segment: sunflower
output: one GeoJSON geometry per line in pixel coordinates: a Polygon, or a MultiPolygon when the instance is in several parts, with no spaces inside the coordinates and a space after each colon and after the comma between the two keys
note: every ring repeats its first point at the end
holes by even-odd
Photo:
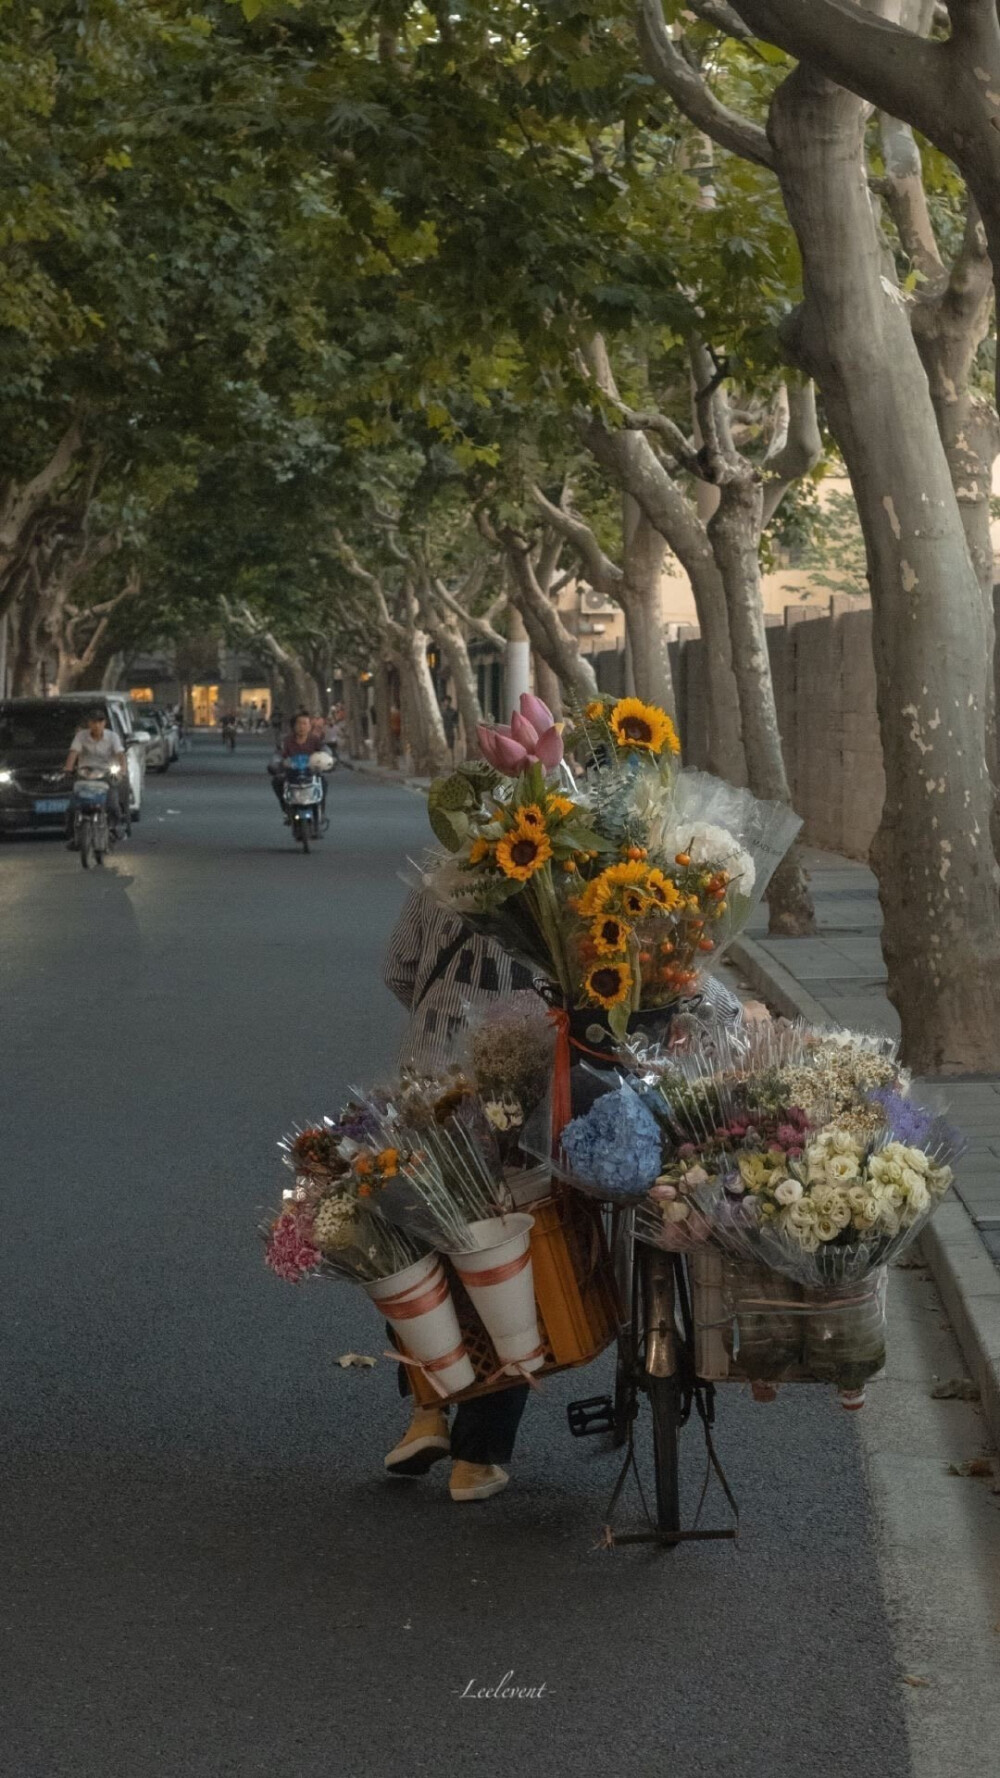
{"type": "Polygon", "coordinates": [[[550,794],[547,799],[547,810],[550,815],[554,815],[558,819],[563,819],[569,817],[575,812],[576,806],[571,799],[559,794],[550,794]]]}
{"type": "Polygon", "coordinates": [[[603,956],[613,956],[621,953],[625,950],[629,935],[629,928],[623,920],[612,914],[606,914],[598,917],[590,929],[590,935],[597,953],[603,956]]]}
{"type": "Polygon", "coordinates": [[[615,704],[609,715],[609,728],[618,747],[660,754],[665,748],[674,754],[680,752],[680,744],[673,724],[665,712],[656,706],[646,704],[635,698],[623,698],[615,704]]]}
{"type": "Polygon", "coordinates": [[[649,898],[640,887],[627,887],[623,895],[623,904],[626,912],[635,919],[648,911],[650,904],[649,898]]]}
{"type": "Polygon", "coordinates": [[[544,829],[545,825],[545,814],[542,808],[537,804],[530,804],[517,809],[515,824],[534,830],[544,829]]]}
{"type": "Polygon", "coordinates": [[[605,714],[605,707],[602,700],[595,700],[590,702],[586,705],[584,713],[585,717],[588,721],[597,721],[603,718],[605,714]]]}
{"type": "Polygon", "coordinates": [[[528,881],[552,856],[552,847],[544,827],[539,832],[532,823],[524,823],[521,817],[498,843],[496,850],[497,862],[501,870],[507,877],[524,882],[528,881]]]}
{"type": "MultiPolygon", "coordinates": [[[[586,917],[596,916],[605,910],[614,897],[617,890],[633,888],[641,893],[650,874],[648,866],[640,861],[618,863],[608,867],[589,882],[580,900],[579,912],[586,917]]],[[[646,904],[644,898],[638,907],[629,911],[644,912],[646,904]]]]}
{"type": "Polygon", "coordinates": [[[585,990],[592,1000],[609,1009],[624,1002],[632,990],[632,972],[626,962],[603,961],[594,965],[585,977],[584,986],[585,990]]]}
{"type": "Polygon", "coordinates": [[[470,865],[478,865],[490,855],[490,846],[487,840],[480,835],[472,841],[468,857],[470,865]]]}
{"type": "Polygon", "coordinates": [[[647,896],[660,907],[666,909],[673,909],[679,904],[681,897],[674,883],[658,869],[651,869],[645,887],[647,896]]]}

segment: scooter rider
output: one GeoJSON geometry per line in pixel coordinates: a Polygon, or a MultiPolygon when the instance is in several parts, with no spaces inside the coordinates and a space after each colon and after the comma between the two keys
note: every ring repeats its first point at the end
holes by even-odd
{"type": "MultiPolygon", "coordinates": [[[[318,749],[315,737],[315,720],[305,711],[299,711],[293,719],[290,731],[280,745],[278,757],[272,760],[268,767],[274,792],[288,821],[287,813],[284,809],[284,789],[286,777],[286,762],[292,757],[312,754],[318,749]]],[[[326,798],[326,782],[324,777],[324,805],[326,798]]]]}
{"type": "Polygon", "coordinates": [[[107,809],[109,825],[114,833],[120,829],[122,821],[122,806],[120,786],[127,785],[127,760],[121,743],[115,732],[107,727],[106,711],[96,705],[88,713],[85,727],[78,730],[73,738],[64,768],[67,773],[91,779],[102,778],[108,781],[107,809]]]}

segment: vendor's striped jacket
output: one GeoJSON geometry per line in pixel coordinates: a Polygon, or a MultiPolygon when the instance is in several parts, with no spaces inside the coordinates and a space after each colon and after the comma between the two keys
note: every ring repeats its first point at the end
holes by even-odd
{"type": "MultiPolygon", "coordinates": [[[[410,892],[390,939],[384,967],[384,983],[412,1014],[400,1053],[399,1064],[432,1073],[455,1059],[456,1040],[472,1006],[532,989],[533,977],[527,967],[513,960],[494,943],[465,930],[460,919],[440,905],[428,891],[410,892]],[[464,938],[439,970],[439,961],[465,932],[464,938]]],[[[710,976],[705,979],[699,999],[702,1008],[728,1023],[741,1018],[741,1003],[725,984],[710,976]]]]}

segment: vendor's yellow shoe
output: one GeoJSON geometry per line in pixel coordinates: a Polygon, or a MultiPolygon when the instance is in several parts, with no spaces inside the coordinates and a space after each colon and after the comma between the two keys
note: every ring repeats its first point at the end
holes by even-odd
{"type": "Polygon", "coordinates": [[[458,1502],[472,1502],[485,1500],[505,1489],[510,1479],[506,1471],[497,1465],[481,1464],[458,1460],[452,1466],[449,1485],[451,1500],[458,1502]]]}
{"type": "Polygon", "coordinates": [[[384,1460],[387,1474],[398,1477],[417,1477],[427,1473],[433,1464],[448,1455],[450,1447],[446,1414],[439,1409],[418,1407],[404,1436],[384,1460]]]}

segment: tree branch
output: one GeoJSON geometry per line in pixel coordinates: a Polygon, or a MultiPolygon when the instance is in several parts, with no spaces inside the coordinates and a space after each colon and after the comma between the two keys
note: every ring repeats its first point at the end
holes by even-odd
{"type": "Polygon", "coordinates": [[[739,14],[757,35],[815,67],[826,76],[895,117],[903,118],[931,137],[941,136],[952,124],[950,95],[953,56],[948,42],[931,41],[876,16],[856,0],[732,0],[739,14]]]}
{"type": "Polygon", "coordinates": [[[752,34],[733,8],[724,0],[688,0],[688,9],[705,22],[710,24],[734,39],[748,42],[752,34]]]}
{"type": "Polygon", "coordinates": [[[570,544],[579,557],[593,586],[607,596],[613,597],[623,578],[621,570],[604,553],[593,531],[580,516],[561,506],[557,507],[546,498],[540,488],[532,486],[532,496],[549,525],[570,544]]]}
{"type": "Polygon", "coordinates": [[[815,387],[812,380],[803,383],[793,382],[786,387],[789,414],[787,432],[782,448],[765,461],[766,477],[763,490],[762,529],[770,521],[791,484],[809,473],[822,456],[823,445],[817,417],[815,387]]]}
{"type": "Polygon", "coordinates": [[[0,550],[14,547],[23,527],[68,472],[82,445],[82,430],[78,419],[74,419],[61,437],[49,461],[38,474],[21,487],[10,483],[5,491],[0,511],[0,550]]]}
{"type": "Polygon", "coordinates": [[[434,579],[434,591],[442,603],[475,634],[503,650],[506,645],[506,640],[494,627],[491,621],[492,614],[498,603],[502,604],[506,599],[496,600],[488,613],[479,615],[469,612],[453,595],[439,576],[434,579]]]}
{"type": "Polygon", "coordinates": [[[684,115],[717,144],[740,157],[769,168],[774,166],[773,152],[763,128],[729,109],[717,99],[699,73],[680,52],[672,37],[664,19],[660,0],[638,0],[637,33],[642,58],[647,71],[656,82],[668,92],[684,115]]]}
{"type": "Polygon", "coordinates": [[[350,574],[369,589],[373,595],[380,621],[385,632],[396,640],[406,635],[406,629],[390,612],[384,589],[379,578],[364,566],[338,529],[334,529],[332,535],[342,562],[350,574]]]}

